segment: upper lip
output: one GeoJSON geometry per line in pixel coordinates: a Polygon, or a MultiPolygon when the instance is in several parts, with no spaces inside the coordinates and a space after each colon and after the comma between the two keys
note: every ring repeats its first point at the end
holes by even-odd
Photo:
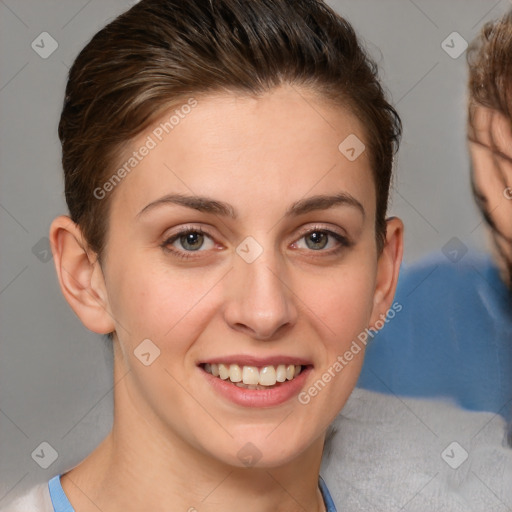
{"type": "Polygon", "coordinates": [[[236,355],[222,356],[209,358],[199,362],[198,365],[207,364],[237,364],[243,366],[251,366],[262,367],[271,365],[276,366],[280,364],[291,365],[301,365],[305,366],[313,364],[309,360],[300,357],[285,355],[280,355],[261,357],[239,354],[241,355],[236,355]]]}

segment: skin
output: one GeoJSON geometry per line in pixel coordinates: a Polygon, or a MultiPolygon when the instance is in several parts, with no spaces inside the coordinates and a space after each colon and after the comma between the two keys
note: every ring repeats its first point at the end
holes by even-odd
{"type": "Polygon", "coordinates": [[[512,130],[510,119],[498,111],[479,105],[474,105],[471,109],[471,121],[468,127],[469,148],[472,162],[472,178],[475,188],[481,197],[485,207],[497,229],[498,233],[491,232],[493,240],[494,257],[500,269],[502,277],[508,283],[510,279],[509,271],[506,261],[512,261],[512,226],[510,222],[512,203],[512,130]]]}
{"type": "MultiPolygon", "coordinates": [[[[277,406],[256,409],[233,404],[215,392],[196,365],[202,360],[222,355],[245,354],[260,356],[287,355],[307,358],[313,366],[304,389],[319,379],[365,328],[374,324],[392,305],[402,253],[403,222],[389,218],[385,248],[378,256],[374,230],[376,196],[367,151],[351,163],[337,147],[352,132],[364,141],[364,130],[358,119],[344,109],[331,107],[310,93],[286,86],[254,99],[225,93],[198,98],[198,105],[117,187],[112,197],[106,253],[101,267],[86,246],[78,227],[64,215],[54,220],[49,234],[62,293],[85,326],[96,333],[114,332],[114,425],[111,433],[84,462],[61,477],[63,487],[76,511],[198,510],[203,511],[274,511],[324,510],[317,482],[326,429],[345,403],[357,380],[363,360],[363,350],[305,406],[295,398],[277,406]],[[236,218],[173,204],[153,207],[138,215],[149,204],[169,193],[208,197],[229,204],[238,213],[236,218]],[[160,246],[183,226],[201,227],[212,239],[205,238],[205,246],[184,260],[160,246]],[[348,194],[361,204],[364,214],[356,206],[341,204],[286,217],[285,211],[294,203],[317,195],[348,194]],[[306,246],[305,231],[331,230],[349,239],[350,246],[341,245],[330,236],[324,248],[306,246]],[[161,354],[150,366],[143,366],[133,351],[147,337],[159,347],[161,354]],[[248,263],[236,253],[236,247],[249,235],[264,249],[254,263],[248,263]],[[245,467],[236,453],[250,441],[262,456],[252,467],[245,467]]],[[[168,246],[182,254],[185,250],[178,240],[168,246]]],[[[134,141],[133,148],[139,148],[150,130],[134,141]]]]}

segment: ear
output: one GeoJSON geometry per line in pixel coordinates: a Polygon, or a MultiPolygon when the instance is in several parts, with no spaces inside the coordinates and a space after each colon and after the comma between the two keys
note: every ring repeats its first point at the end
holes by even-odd
{"type": "Polygon", "coordinates": [[[85,326],[92,331],[101,334],[105,334],[115,330],[114,322],[110,312],[103,272],[95,254],[88,250],[80,228],[67,216],[58,216],[51,224],[49,236],[55,266],[61,290],[68,303],[85,326]]]}
{"type": "Polygon", "coordinates": [[[374,295],[374,303],[371,317],[370,326],[377,324],[382,324],[385,317],[392,304],[396,289],[403,252],[403,233],[404,227],[402,221],[398,218],[392,217],[386,220],[387,226],[386,237],[384,247],[379,257],[377,270],[376,283],[376,287],[374,295]]]}

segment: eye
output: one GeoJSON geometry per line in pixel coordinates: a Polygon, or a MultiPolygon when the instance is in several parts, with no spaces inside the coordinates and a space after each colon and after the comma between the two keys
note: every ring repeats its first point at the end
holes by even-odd
{"type": "Polygon", "coordinates": [[[169,250],[177,253],[190,252],[200,252],[214,248],[215,244],[211,237],[200,229],[196,228],[188,228],[173,235],[164,242],[162,246],[169,250]]]}
{"type": "Polygon", "coordinates": [[[334,252],[338,249],[349,246],[350,244],[347,238],[339,234],[329,230],[316,228],[305,233],[298,241],[293,244],[294,248],[303,249],[309,249],[315,251],[334,252]]]}

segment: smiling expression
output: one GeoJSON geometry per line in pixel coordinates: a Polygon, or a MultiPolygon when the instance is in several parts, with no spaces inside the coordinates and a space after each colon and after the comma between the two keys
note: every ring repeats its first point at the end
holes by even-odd
{"type": "MultiPolygon", "coordinates": [[[[338,150],[338,145],[351,134],[365,140],[363,126],[347,109],[333,108],[307,92],[284,86],[256,99],[227,93],[196,98],[199,104],[119,184],[112,197],[103,272],[116,350],[115,364],[118,375],[124,374],[131,405],[154,429],[173,442],[180,442],[228,464],[242,465],[236,453],[250,441],[262,453],[261,464],[271,466],[290,460],[320,437],[346,401],[357,380],[364,355],[362,351],[306,406],[296,396],[320,377],[378,315],[386,312],[384,306],[375,306],[378,263],[375,229],[376,194],[367,150],[352,162],[338,150]],[[135,353],[143,340],[160,353],[149,366],[141,363],[135,353]]],[[[133,149],[144,143],[150,131],[133,141],[133,149]]]]}

